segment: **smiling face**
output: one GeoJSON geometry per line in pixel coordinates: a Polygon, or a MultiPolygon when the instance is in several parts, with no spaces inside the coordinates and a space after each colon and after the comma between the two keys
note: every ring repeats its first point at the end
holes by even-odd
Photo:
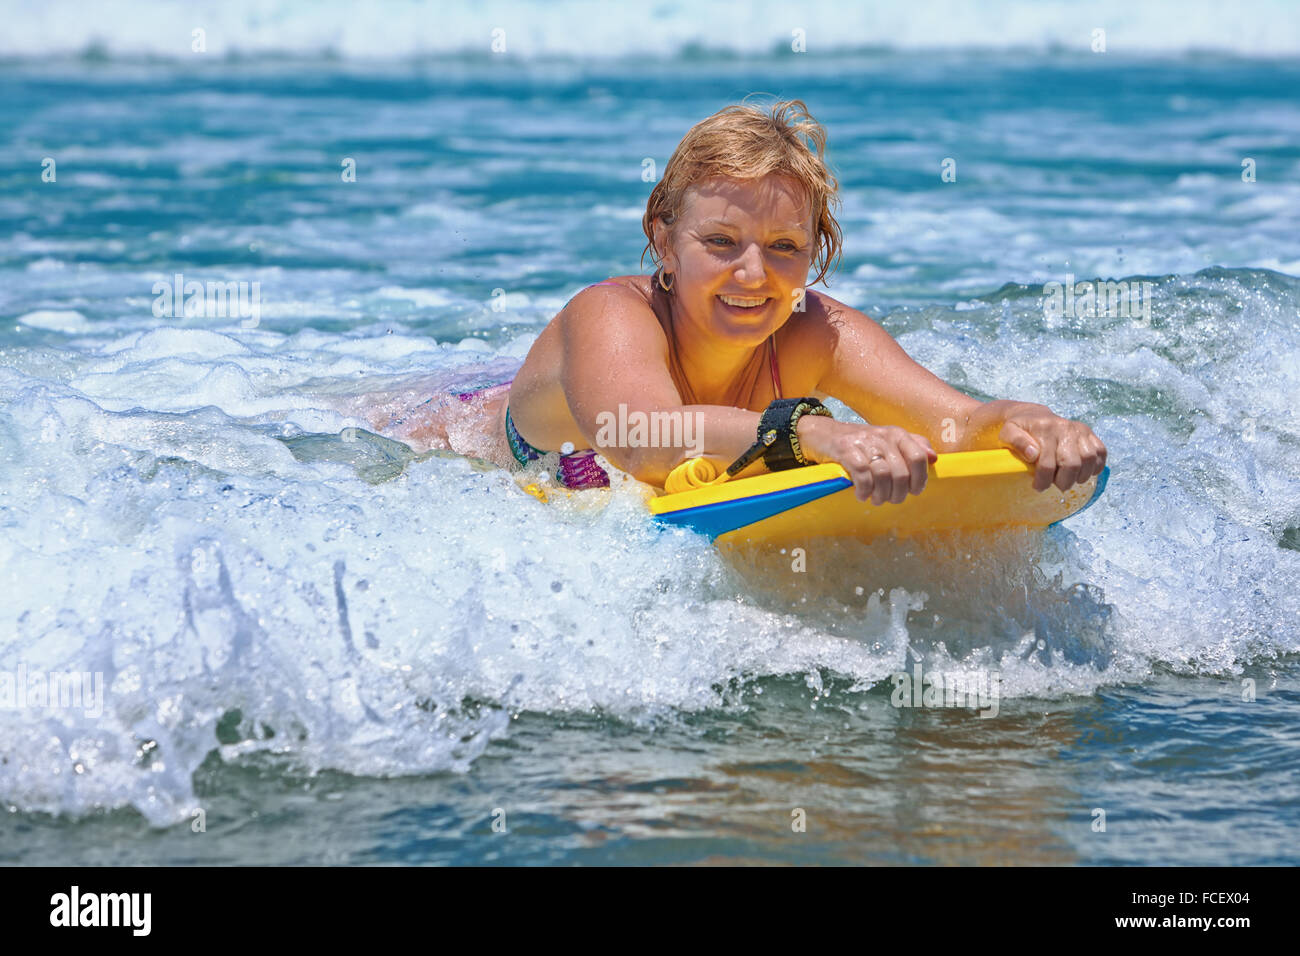
{"type": "Polygon", "coordinates": [[[814,250],[810,204],[797,183],[788,177],[773,174],[757,180],[710,179],[686,190],[685,208],[670,235],[661,222],[655,225],[656,243],[666,272],[672,273],[674,316],[700,332],[737,346],[756,347],[787,320],[806,282],[814,250]]]}

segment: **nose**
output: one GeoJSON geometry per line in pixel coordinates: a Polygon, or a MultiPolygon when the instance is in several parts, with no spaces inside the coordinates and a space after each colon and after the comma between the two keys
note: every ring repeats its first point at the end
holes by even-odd
{"type": "Polygon", "coordinates": [[[738,284],[758,286],[764,283],[766,279],[766,272],[762,252],[758,243],[750,243],[742,251],[735,268],[735,276],[738,284]]]}

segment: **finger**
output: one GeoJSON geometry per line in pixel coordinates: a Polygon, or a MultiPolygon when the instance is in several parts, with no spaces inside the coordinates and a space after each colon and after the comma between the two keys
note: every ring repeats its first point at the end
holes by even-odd
{"type": "Polygon", "coordinates": [[[898,448],[903,459],[907,466],[910,480],[906,483],[911,494],[920,494],[926,484],[928,477],[930,459],[926,448],[913,440],[916,436],[908,436],[899,442],[898,448]]]}
{"type": "Polygon", "coordinates": [[[870,470],[863,467],[852,473],[855,489],[855,496],[858,501],[865,503],[872,497],[875,490],[875,479],[870,470]]]}
{"type": "Polygon", "coordinates": [[[1101,470],[1106,467],[1106,446],[1101,444],[1101,438],[1089,433],[1088,440],[1088,458],[1091,462],[1091,470],[1088,474],[1089,481],[1102,474],[1101,470]]]}
{"type": "Polygon", "coordinates": [[[1087,435],[1080,442],[1081,469],[1077,480],[1081,483],[1091,480],[1095,476],[1099,475],[1102,467],[1099,463],[1099,442],[1093,435],[1087,435]]]}
{"type": "Polygon", "coordinates": [[[1059,440],[1056,448],[1057,468],[1054,483],[1060,491],[1065,492],[1075,484],[1081,468],[1081,461],[1076,442],[1068,436],[1059,440]]]}
{"type": "MultiPolygon", "coordinates": [[[[895,504],[901,504],[909,492],[911,481],[911,468],[900,450],[901,442],[910,434],[901,428],[894,426],[885,429],[884,443],[876,453],[884,456],[883,463],[888,468],[888,480],[889,486],[884,496],[885,500],[895,504]]],[[[881,472],[877,466],[875,472],[878,476],[881,472]]],[[[874,465],[879,466],[883,462],[877,461],[874,465]]]]}
{"type": "Polygon", "coordinates": [[[906,438],[910,440],[924,450],[930,463],[937,460],[938,455],[929,439],[923,435],[912,433],[907,433],[906,438]]]}
{"type": "Polygon", "coordinates": [[[911,468],[898,448],[891,448],[886,451],[884,462],[889,467],[890,481],[890,493],[887,499],[894,504],[901,504],[906,498],[909,493],[911,484],[911,468]]]}
{"type": "Polygon", "coordinates": [[[1054,443],[1050,441],[1044,441],[1037,457],[1033,486],[1035,491],[1042,492],[1052,485],[1057,467],[1054,443]]]}
{"type": "Polygon", "coordinates": [[[1093,451],[1094,459],[1093,477],[1099,477],[1106,468],[1107,454],[1107,450],[1105,445],[1095,434],[1089,435],[1090,446],[1093,451]]]}
{"type": "Polygon", "coordinates": [[[1007,421],[999,433],[999,441],[1008,446],[1023,460],[1031,464],[1036,462],[1041,452],[1038,442],[1029,433],[1019,426],[1007,421]]]}
{"type": "Polygon", "coordinates": [[[855,496],[859,502],[866,503],[873,495],[875,487],[874,482],[874,478],[869,471],[862,471],[853,474],[854,484],[854,492],[855,496]]]}
{"type": "Polygon", "coordinates": [[[862,451],[856,449],[846,456],[841,463],[847,472],[854,485],[854,495],[858,501],[865,503],[873,493],[875,480],[868,466],[868,456],[862,451]]]}
{"type": "Polygon", "coordinates": [[[883,501],[887,501],[893,505],[902,505],[911,487],[911,470],[896,447],[884,450],[885,457],[870,463],[877,476],[883,471],[888,476],[876,483],[876,488],[884,490],[883,501]]]}
{"type": "Polygon", "coordinates": [[[892,500],[894,483],[893,476],[895,470],[888,457],[878,451],[872,454],[873,459],[868,465],[874,480],[874,489],[872,495],[873,504],[880,506],[888,500],[892,500]]]}

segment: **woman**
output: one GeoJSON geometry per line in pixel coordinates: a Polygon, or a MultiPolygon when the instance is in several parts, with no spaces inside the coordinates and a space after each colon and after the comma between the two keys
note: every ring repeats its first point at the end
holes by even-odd
{"type": "Polygon", "coordinates": [[[612,439],[611,416],[693,416],[696,452],[739,474],[816,462],[838,462],[847,470],[860,500],[897,503],[923,490],[935,452],[1007,447],[1036,467],[1033,487],[1066,489],[1102,472],[1107,448],[1086,425],[1059,417],[1040,404],[1006,400],[982,403],[959,392],[913,361],[874,320],[827,295],[804,288],[811,265],[821,282],[840,247],[840,230],[829,210],[838,186],[822,159],[826,135],[799,100],[775,104],[768,115],[751,106],[729,106],[692,128],[677,148],[648,201],[643,226],[659,267],[653,276],[623,276],[594,285],[576,295],[542,332],[513,383],[477,395],[497,419],[515,460],[524,464],[545,449],[562,451],[560,481],[573,488],[608,484],[591,450],[640,480],[662,487],[670,471],[689,456],[686,446],[612,439]],[[818,402],[829,395],[841,400],[872,424],[835,422],[818,402]]]}

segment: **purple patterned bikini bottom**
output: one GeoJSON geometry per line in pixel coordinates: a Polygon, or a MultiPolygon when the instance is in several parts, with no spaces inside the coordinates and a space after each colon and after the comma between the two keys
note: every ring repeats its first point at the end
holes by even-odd
{"type": "MultiPolygon", "coordinates": [[[[556,479],[564,487],[574,490],[609,487],[610,483],[608,474],[595,459],[596,453],[589,448],[561,454],[556,479]]],[[[522,467],[537,459],[547,452],[535,448],[518,433],[507,405],[505,425],[506,436],[514,458],[522,467]]],[[[497,385],[456,394],[461,401],[469,401],[495,391],[508,388],[511,381],[497,385]]]]}

